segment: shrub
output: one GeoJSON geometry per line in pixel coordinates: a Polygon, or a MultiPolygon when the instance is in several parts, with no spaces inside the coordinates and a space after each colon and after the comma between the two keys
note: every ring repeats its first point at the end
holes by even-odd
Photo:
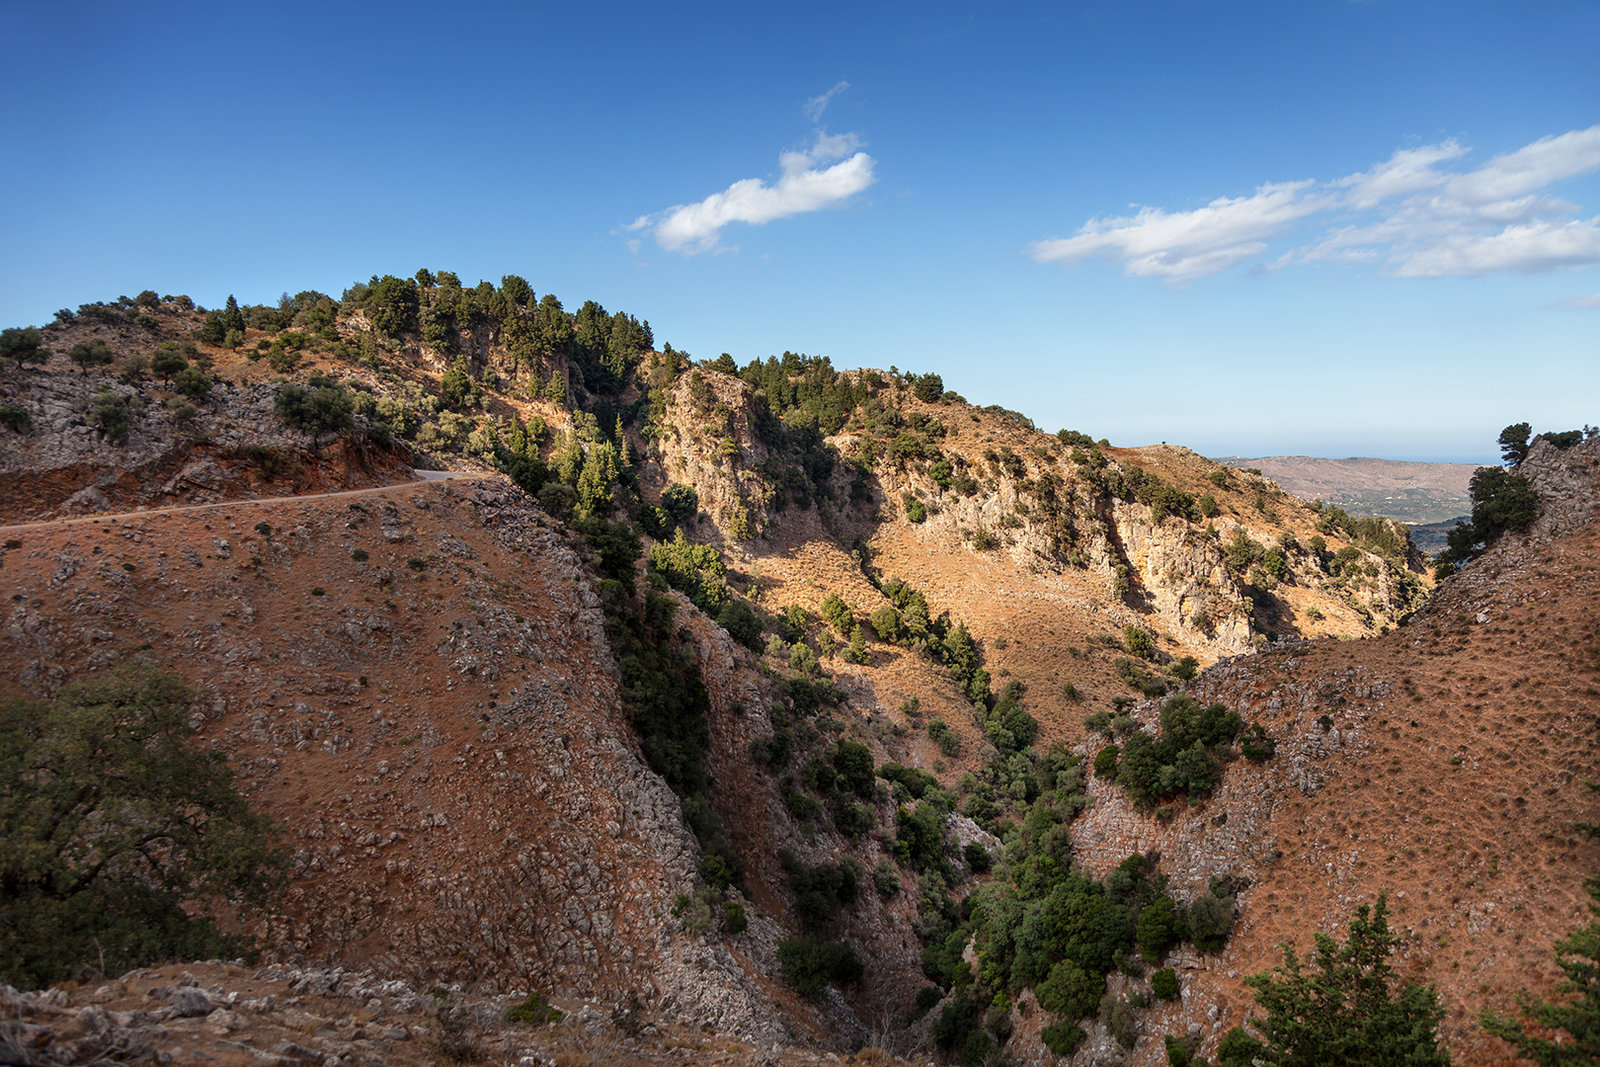
{"type": "Polygon", "coordinates": [[[907,636],[906,626],[899,612],[892,606],[885,606],[873,612],[868,619],[873,630],[884,642],[899,643],[905,640],[907,636]]]}
{"type": "Polygon", "coordinates": [[[899,894],[901,890],[900,874],[897,867],[890,861],[886,859],[879,863],[873,874],[874,887],[880,898],[886,900],[891,899],[899,894]]]}
{"type": "Polygon", "coordinates": [[[954,733],[941,718],[931,718],[927,726],[928,737],[935,742],[946,757],[953,757],[959,755],[961,748],[959,736],[954,733]]]}
{"type": "Polygon", "coordinates": [[[783,980],[804,995],[815,995],[831,982],[855,982],[863,976],[864,969],[859,959],[850,947],[838,942],[826,941],[810,936],[785,939],[778,945],[778,960],[783,980]]]}
{"type": "Polygon", "coordinates": [[[1180,994],[1180,983],[1174,969],[1169,967],[1157,971],[1152,975],[1151,986],[1151,993],[1160,1000],[1173,1000],[1180,994]]]}
{"type": "Polygon", "coordinates": [[[718,623],[735,641],[754,652],[760,653],[762,649],[763,626],[760,619],[748,603],[741,599],[732,598],[722,609],[717,618],[718,623]]]}
{"type": "Polygon", "coordinates": [[[820,612],[839,636],[848,637],[854,628],[854,615],[848,604],[835,594],[829,594],[820,605],[820,612]]]}
{"type": "Polygon", "coordinates": [[[0,425],[14,432],[20,433],[26,431],[31,423],[31,416],[27,409],[8,401],[0,404],[0,425]]]}
{"type": "Polygon", "coordinates": [[[119,443],[125,439],[129,427],[130,415],[127,402],[109,387],[102,387],[87,399],[87,413],[91,422],[97,427],[103,438],[114,443],[119,443]]]}
{"type": "Polygon", "coordinates": [[[1188,921],[1190,938],[1198,949],[1205,953],[1219,950],[1226,942],[1234,917],[1235,898],[1231,895],[1219,894],[1217,885],[1213,885],[1207,892],[1195,898],[1188,908],[1188,921]]]}
{"type": "Polygon", "coordinates": [[[1064,1022],[1056,1022],[1043,1027],[1040,1032],[1040,1039],[1051,1052],[1060,1057],[1070,1057],[1086,1035],[1085,1031],[1075,1024],[1064,1022]]]}
{"type": "Polygon", "coordinates": [[[725,580],[726,566],[714,545],[689,543],[680,526],[671,542],[658,544],[651,548],[648,557],[650,569],[662,575],[672,587],[684,592],[701,611],[708,613],[716,612],[728,600],[729,594],[725,580]]]}
{"type": "Polygon", "coordinates": [[[1104,979],[1099,975],[1085,969],[1071,959],[1064,959],[1052,966],[1047,979],[1034,987],[1035,997],[1042,1008],[1064,1018],[1080,1018],[1095,1014],[1105,989],[1104,979]]]}
{"type": "Polygon", "coordinates": [[[963,854],[969,868],[974,874],[980,874],[989,871],[992,866],[992,859],[988,851],[979,843],[974,841],[968,843],[963,850],[963,854]]]}
{"type": "Polygon", "coordinates": [[[206,396],[212,388],[212,381],[204,372],[192,367],[185,367],[174,376],[173,385],[178,392],[192,400],[198,400],[206,396]]]}
{"type": "Polygon", "coordinates": [[[68,358],[80,368],[80,372],[86,374],[90,368],[110,365],[114,359],[114,353],[104,341],[97,339],[77,343],[69,349],[68,358]]]}
{"type": "Polygon", "coordinates": [[[1241,739],[1241,749],[1244,756],[1253,762],[1263,762],[1274,757],[1276,741],[1267,734],[1261,723],[1255,723],[1241,739]]]}
{"type": "Polygon", "coordinates": [[[43,347],[43,332],[37,328],[28,327],[24,328],[8,328],[0,332],[0,360],[10,360],[18,366],[45,362],[49,356],[48,350],[43,347]]]}
{"type": "Polygon", "coordinates": [[[563,1012],[551,1005],[545,995],[540,992],[533,992],[521,1003],[508,1007],[503,1015],[506,1022],[540,1025],[559,1021],[565,1017],[563,1012]]]}
{"type": "Polygon", "coordinates": [[[337,433],[350,429],[353,424],[354,400],[350,393],[331,379],[318,375],[313,375],[307,388],[292,384],[282,386],[274,396],[274,411],[286,424],[311,436],[313,451],[317,450],[322,434],[337,433]]]}
{"type": "Polygon", "coordinates": [[[1171,898],[1163,894],[1140,910],[1136,925],[1136,937],[1143,959],[1150,964],[1158,962],[1162,953],[1179,939],[1179,926],[1176,908],[1171,898]]]}
{"type": "Polygon", "coordinates": [[[1148,631],[1132,624],[1125,627],[1124,636],[1125,644],[1129,652],[1142,659],[1149,660],[1153,659],[1155,654],[1154,643],[1148,631]]]}

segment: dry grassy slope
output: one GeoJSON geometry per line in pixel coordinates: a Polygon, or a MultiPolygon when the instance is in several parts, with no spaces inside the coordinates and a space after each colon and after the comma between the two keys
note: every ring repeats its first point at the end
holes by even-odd
{"type": "Polygon", "coordinates": [[[35,693],[144,649],[210,693],[201,735],[224,750],[253,801],[286,823],[296,866],[283,921],[242,920],[289,956],[373,966],[386,973],[499,987],[522,985],[615,1000],[636,993],[653,1009],[770,1039],[780,1031],[724,944],[684,936],[670,911],[674,895],[692,887],[699,856],[670,791],[639,762],[619,699],[596,600],[574,557],[548,522],[515,491],[494,482],[426,483],[338,501],[244,503],[199,512],[125,517],[22,532],[0,560],[0,590],[7,612],[0,672],[35,693]]]}
{"type": "MultiPolygon", "coordinates": [[[[1082,715],[1131,692],[1110,666],[1119,651],[1108,641],[1131,623],[1151,630],[1165,659],[1193,655],[1204,664],[1252,647],[1247,603],[1222,565],[1220,548],[1239,528],[1267,546],[1289,532],[1304,546],[1316,533],[1316,512],[1266,481],[1231,472],[1226,488],[1209,481],[1219,466],[1184,448],[1108,449],[1109,459],[1125,467],[1142,466],[1196,497],[1209,492],[1218,503],[1214,542],[1202,527],[1171,517],[1156,522],[1144,504],[1115,502],[1103,518],[1077,518],[1090,566],[1070,567],[1052,551],[1048,535],[1033,514],[1008,521],[1027,500],[1016,479],[987,463],[985,453],[1005,446],[1019,456],[1030,479],[1048,469],[1074,486],[1078,470],[1056,438],[1032,431],[993,411],[956,403],[923,404],[903,388],[879,394],[903,412],[937,417],[949,430],[938,446],[948,455],[962,457],[981,483],[975,498],[940,490],[922,468],[877,464],[868,506],[850,508],[846,472],[837,472],[833,507],[779,510],[755,469],[769,454],[751,426],[749,389],[734,377],[701,369],[712,402],[696,405],[685,374],[677,378],[655,460],[641,477],[649,493],[673,480],[694,486],[713,528],[701,532],[721,541],[733,565],[771,609],[796,602],[814,612],[829,593],[840,595],[863,616],[887,603],[864,577],[849,547],[863,541],[882,575],[902,577],[924,592],[934,610],[964,621],[978,640],[998,685],[1013,677],[1028,684],[1028,708],[1043,723],[1045,742],[1080,737],[1082,715]],[[1126,603],[1112,594],[1115,552],[1125,553],[1140,582],[1126,603]],[[923,524],[907,522],[901,497],[907,491],[926,501],[930,514],[923,524]],[[969,532],[980,524],[1000,541],[988,552],[973,548],[969,532]],[[1212,615],[1208,630],[1194,627],[1191,616],[1201,609],[1212,615]],[[749,532],[741,538],[729,519],[742,512],[749,532]],[[1068,682],[1079,691],[1078,703],[1063,695],[1068,682]]],[[[1370,622],[1355,611],[1306,553],[1290,555],[1291,579],[1273,590],[1285,613],[1274,619],[1257,612],[1255,628],[1298,637],[1370,634],[1399,615],[1384,578],[1366,579],[1359,595],[1372,611],[1370,622]]],[[[979,734],[970,712],[939,671],[875,644],[871,669],[858,671],[836,658],[827,667],[859,680],[866,701],[891,710],[913,695],[975,743],[979,734]]],[[[846,456],[853,454],[859,439],[847,433],[834,441],[846,456]]],[[[1329,553],[1347,546],[1341,537],[1327,537],[1329,553]]],[[[976,743],[965,746],[961,767],[976,755],[976,743]]],[[[930,766],[937,758],[925,744],[921,756],[930,766]]]]}
{"type": "MultiPolygon", "coordinates": [[[[1574,831],[1575,821],[1595,819],[1597,804],[1585,782],[1600,779],[1600,575],[1594,505],[1600,498],[1600,448],[1551,462],[1545,513],[1531,535],[1512,538],[1447,583],[1410,624],[1385,636],[1358,642],[1318,642],[1220,664],[1202,675],[1195,690],[1267,725],[1278,741],[1278,756],[1263,766],[1233,763],[1218,794],[1167,822],[1130,808],[1119,791],[1094,783],[1100,801],[1075,826],[1075,846],[1082,861],[1102,873],[1130,851],[1157,849],[1182,896],[1199,891],[1214,874],[1243,875],[1253,884],[1241,897],[1238,926],[1226,950],[1216,958],[1183,957],[1184,999],[1147,1016],[1145,1033],[1207,1033],[1207,1047],[1253,1007],[1240,977],[1275,966],[1283,940],[1308,950],[1314,929],[1341,933],[1354,905],[1389,891],[1395,928],[1409,937],[1397,968],[1412,979],[1436,983],[1449,1013],[1443,1031],[1458,1064],[1506,1063],[1507,1050],[1475,1026],[1481,1009],[1512,1010],[1518,990],[1548,991],[1558,975],[1551,961],[1552,941],[1588,918],[1582,881],[1595,873],[1599,847],[1574,831]]],[[[1154,1037],[1141,1042],[1133,1062],[1161,1064],[1164,1058],[1154,1037]]]]}

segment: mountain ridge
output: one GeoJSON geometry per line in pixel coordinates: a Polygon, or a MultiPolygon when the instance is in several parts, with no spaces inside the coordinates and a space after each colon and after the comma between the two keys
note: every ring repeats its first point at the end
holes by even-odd
{"type": "MultiPolygon", "coordinates": [[[[106,521],[23,531],[0,554],[0,577],[11,600],[7,675],[45,696],[76,670],[167,650],[218,687],[202,735],[233,754],[254,797],[288,822],[300,851],[282,924],[256,924],[272,952],[503,991],[534,986],[767,1042],[926,1050],[963,996],[953,984],[930,1013],[917,997],[971,904],[1021,858],[1019,833],[1043,803],[1088,804],[1071,824],[1078,865],[1104,879],[1131,853],[1156,852],[1181,909],[1217,875],[1254,880],[1236,891],[1237,939],[1219,952],[1175,946],[1164,962],[1183,974],[1184,998],[1132,1009],[1141,1034],[1125,1049],[1111,1017],[1085,1020],[1076,1061],[1164,1062],[1159,1035],[1179,1032],[1207,1049],[1242,1013],[1241,971],[1272,963],[1266,939],[1339,920],[1360,894],[1303,882],[1273,887],[1273,866],[1217,842],[1279,838],[1285,811],[1327,836],[1351,817],[1345,775],[1423,787],[1370,765],[1390,739],[1371,726],[1400,698],[1429,709],[1452,682],[1402,658],[1409,641],[1447,645],[1451,669],[1492,651],[1441,606],[1420,606],[1430,579],[1402,529],[1350,520],[1176,446],[1119,449],[1070,430],[1047,436],[1017,413],[968,406],[933,376],[848,370],[794,354],[741,368],[642,345],[632,318],[496,302],[501,292],[381,283],[384,293],[417,294],[415,318],[385,331],[386,304],[306,298],[334,338],[286,342],[303,310],[239,331],[239,349],[201,339],[189,356],[218,382],[181,421],[181,396],[145,372],[72,371],[62,358],[88,337],[115,343],[122,358],[183,341],[210,318],[173,300],[90,314],[44,332],[51,360],[7,375],[4,403],[25,413],[24,430],[8,429],[4,485],[47,484],[22,511],[53,514],[100,508],[106,521]],[[1152,727],[1161,695],[1212,663],[1191,689],[1248,713],[1283,753],[1259,767],[1228,752],[1218,792],[1142,810],[1099,773],[1104,734],[1152,727]],[[704,789],[673,796],[637,692],[636,633],[655,641],[705,685],[704,789]],[[385,457],[372,478],[417,462],[485,472],[483,479],[404,487],[365,512],[345,501],[247,500],[272,486],[313,487],[357,480],[356,453],[385,457]],[[327,443],[284,422],[276,400],[289,388],[349,393],[352,420],[327,443]],[[809,937],[849,947],[866,971],[806,995],[793,986],[793,947],[809,937]],[[933,852],[918,852],[921,773],[952,800],[933,852]],[[115,505],[237,497],[219,512],[109,516],[115,505]],[[181,472],[200,451],[217,472],[206,479],[118,475],[158,457],[181,472]],[[95,398],[109,393],[132,413],[121,443],[108,438],[95,398]],[[553,347],[516,348],[516,331],[564,323],[553,347]],[[832,881],[854,895],[820,903],[804,885],[832,881]],[[1316,710],[1361,744],[1329,746],[1316,710]],[[604,321],[623,342],[578,341],[604,321]],[[1070,772],[1049,761],[1055,745],[1076,759],[1070,772]],[[719,888],[721,855],[743,868],[719,888]],[[629,629],[665,610],[671,626],[629,629]],[[852,778],[863,752],[878,778],[852,778]]],[[[1596,494],[1589,446],[1560,454],[1534,446],[1550,523],[1462,570],[1443,590],[1474,589],[1516,552],[1521,584],[1563,589],[1564,648],[1582,643],[1583,583],[1552,577],[1551,551],[1570,569],[1596,494]]],[[[1551,938],[1579,917],[1580,848],[1548,846],[1531,828],[1518,853],[1558,874],[1562,891],[1482,937],[1497,1006],[1507,1006],[1508,967],[1537,967],[1551,938]]],[[[983,1031],[1029,1062],[1044,1059],[1039,1001],[1027,987],[982,1009],[983,1031]]],[[[1474,988],[1450,980],[1451,1038],[1467,1062],[1496,1062],[1461,1014],[1474,988]]],[[[1534,676],[1497,652],[1493,676],[1553,690],[1553,657],[1534,676]]],[[[1459,945],[1407,960],[1424,977],[1463,960],[1459,945]]],[[[1131,1005],[1149,982],[1112,971],[1106,995],[1131,1005]]],[[[1574,804],[1583,776],[1569,773],[1544,815],[1574,804]]],[[[1570,746],[1577,695],[1547,716],[1570,746]]],[[[1498,680],[1453,697],[1484,705],[1498,680]]],[[[1374,834],[1413,833],[1397,813],[1374,834]]],[[[1316,857],[1283,847],[1285,871],[1316,857]]],[[[1516,744],[1549,747],[1529,725],[1516,744]]]]}

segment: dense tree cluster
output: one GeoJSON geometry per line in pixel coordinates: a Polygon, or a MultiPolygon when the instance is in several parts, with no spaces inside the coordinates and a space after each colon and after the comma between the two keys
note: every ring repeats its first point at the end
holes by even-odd
{"type": "Polygon", "coordinates": [[[1096,774],[1120,784],[1134,802],[1147,806],[1180,795],[1199,797],[1211,792],[1220,781],[1222,766],[1244,724],[1240,716],[1219,703],[1205,706],[1184,693],[1168,699],[1161,709],[1159,733],[1155,736],[1136,729],[1124,740],[1118,761],[1107,767],[1103,776],[1097,759],[1096,774]]]}

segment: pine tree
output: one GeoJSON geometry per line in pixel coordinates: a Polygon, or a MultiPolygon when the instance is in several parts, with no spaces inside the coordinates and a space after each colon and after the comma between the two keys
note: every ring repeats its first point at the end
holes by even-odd
{"type": "Polygon", "coordinates": [[[1284,944],[1284,963],[1272,971],[1245,978],[1266,1017],[1254,1016],[1248,1022],[1262,1036],[1258,1038],[1239,1027],[1230,1032],[1219,1047],[1219,1063],[1226,1067],[1364,1067],[1376,1064],[1404,1064],[1408,1067],[1447,1067],[1449,1053],[1438,1046],[1437,1028],[1445,1013],[1433,987],[1406,983],[1394,994],[1397,976],[1387,960],[1401,939],[1388,928],[1386,895],[1380,894],[1375,905],[1358,905],[1343,945],[1324,933],[1315,933],[1314,973],[1307,973],[1291,945],[1284,944]]]}

